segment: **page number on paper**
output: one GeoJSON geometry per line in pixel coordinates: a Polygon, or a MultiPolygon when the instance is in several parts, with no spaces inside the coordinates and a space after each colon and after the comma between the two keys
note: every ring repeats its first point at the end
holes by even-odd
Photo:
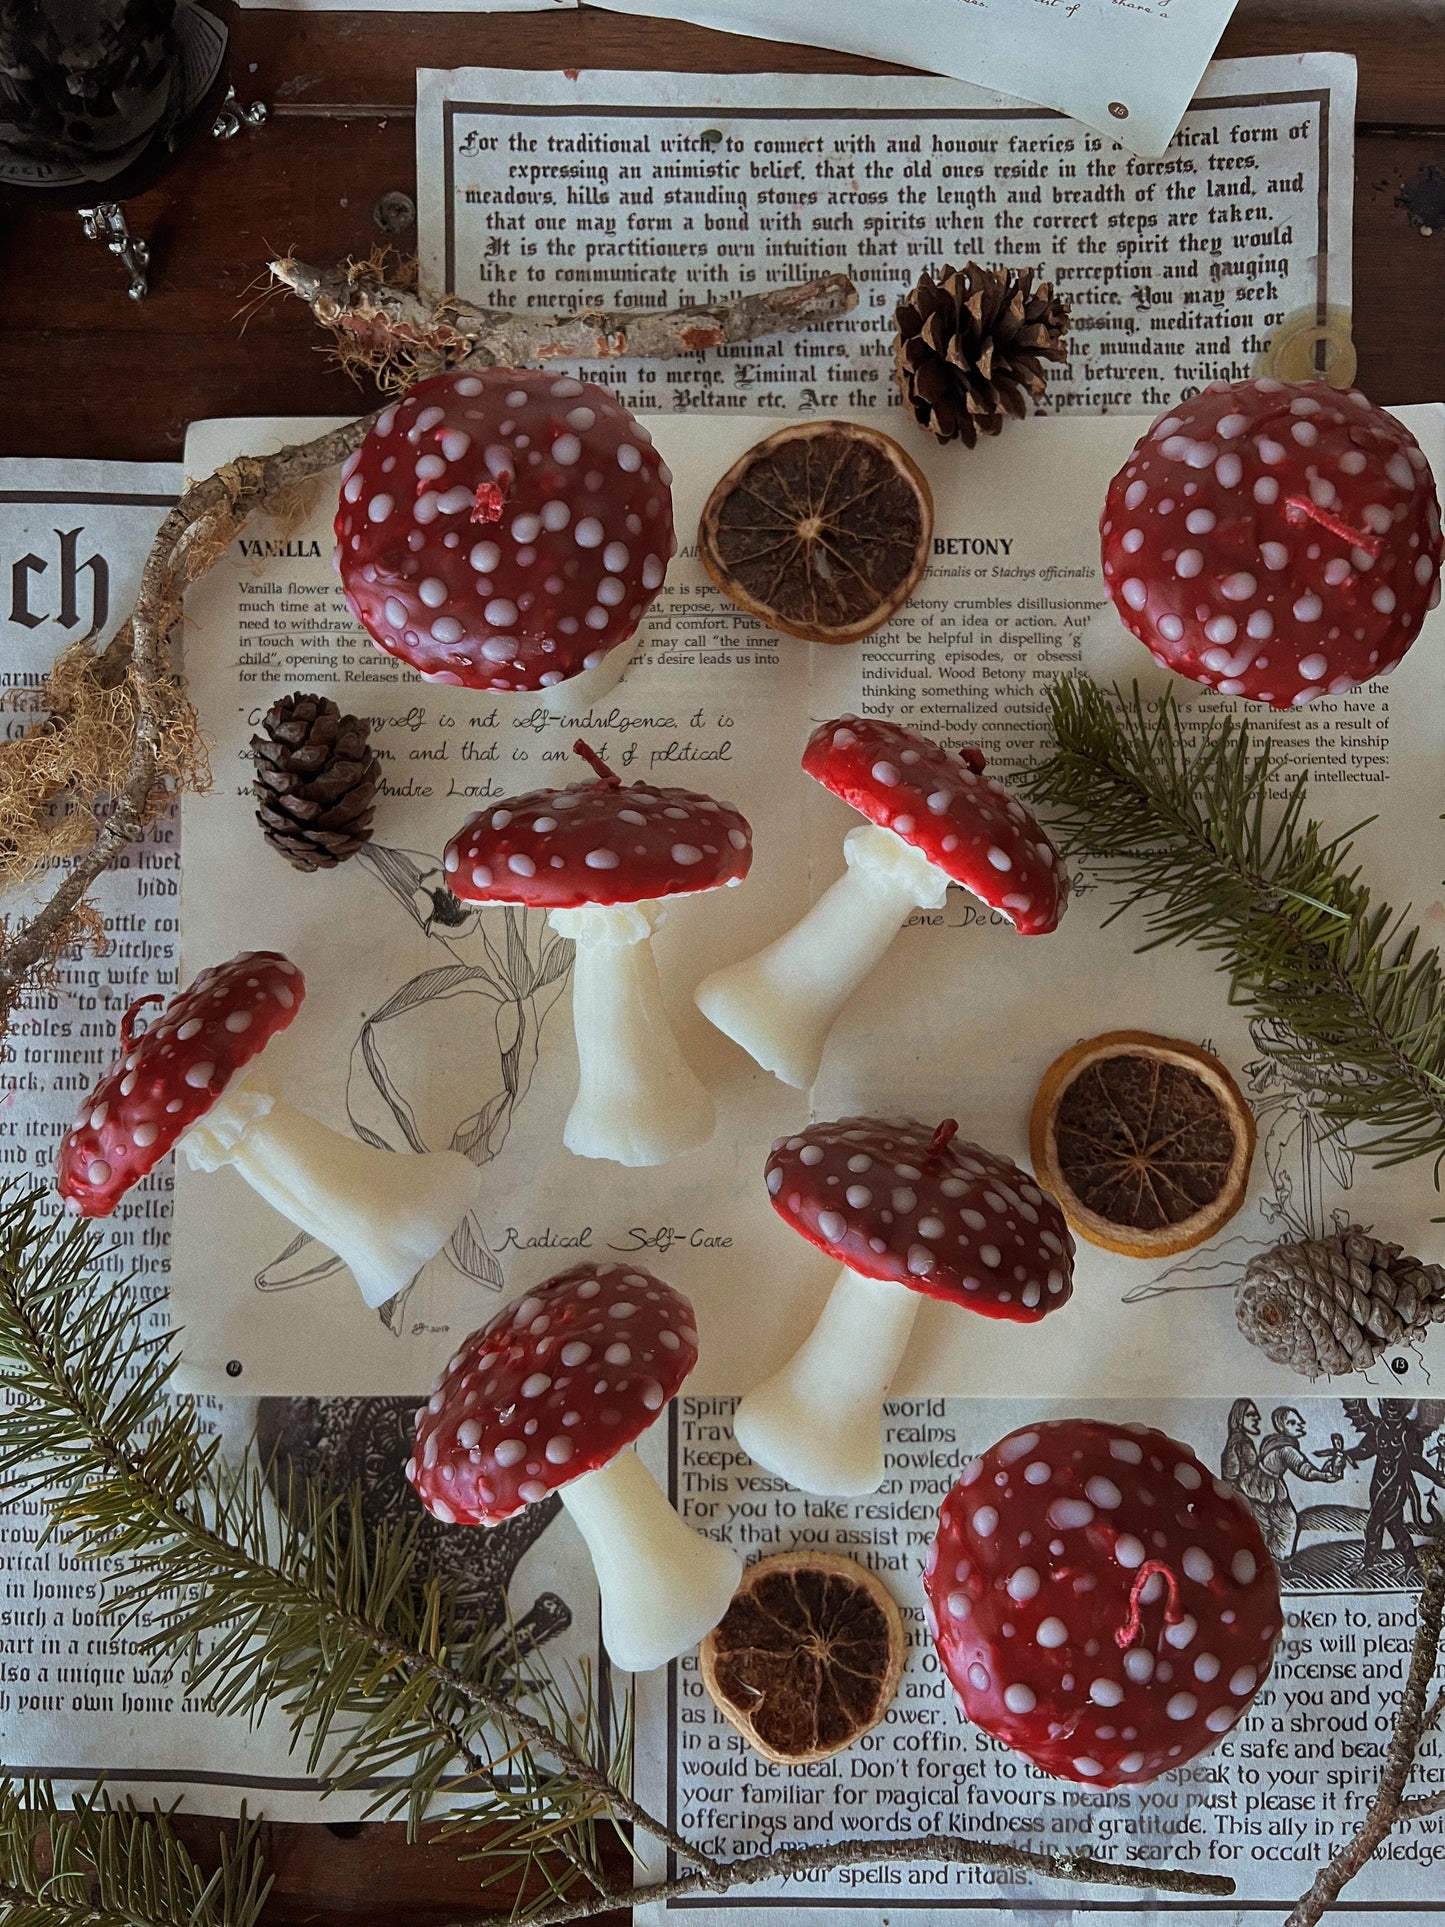
{"type": "Polygon", "coordinates": [[[1119,101],[1111,101],[1108,110],[1111,116],[1119,120],[1129,119],[1129,110],[1126,104],[1119,101]]]}

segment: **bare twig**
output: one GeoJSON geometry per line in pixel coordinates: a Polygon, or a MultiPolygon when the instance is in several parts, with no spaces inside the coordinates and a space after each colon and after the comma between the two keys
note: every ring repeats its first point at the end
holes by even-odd
{"type": "Polygon", "coordinates": [[[353,262],[325,271],[284,256],[269,263],[273,275],[310,307],[318,320],[338,337],[345,366],[370,373],[383,388],[397,388],[423,375],[461,367],[524,366],[559,359],[602,360],[625,355],[661,359],[809,327],[840,317],[856,307],[858,291],[848,276],[836,274],[719,303],[671,310],[583,310],[569,316],[533,314],[506,308],[481,308],[449,293],[436,302],[386,279],[378,262],[353,262]]]}
{"type": "MultiPolygon", "coordinates": [[[[1236,1889],[1229,1877],[1130,1862],[1110,1861],[1086,1854],[1052,1854],[945,1835],[902,1836],[890,1842],[875,1840],[846,1840],[807,1846],[777,1848],[722,1863],[710,1863],[706,1871],[657,1884],[579,1898],[566,1898],[526,1915],[528,1927],[556,1927],[634,1903],[672,1900],[702,1893],[720,1894],[795,1874],[838,1867],[886,1863],[982,1864],[1009,1869],[1030,1877],[1178,1894],[1228,1898],[1236,1889]]],[[[516,1916],[496,1913],[470,1923],[470,1927],[510,1927],[516,1916]]]]}
{"type": "Polygon", "coordinates": [[[1402,1796],[1430,1715],[1426,1706],[1437,1665],[1445,1605],[1445,1540],[1422,1546],[1420,1556],[1424,1582],[1411,1661],[1377,1793],[1359,1830],[1321,1871],[1287,1917],[1284,1927],[1314,1927],[1398,1823],[1440,1810],[1445,1801],[1434,1797],[1406,1802],[1402,1796]]]}

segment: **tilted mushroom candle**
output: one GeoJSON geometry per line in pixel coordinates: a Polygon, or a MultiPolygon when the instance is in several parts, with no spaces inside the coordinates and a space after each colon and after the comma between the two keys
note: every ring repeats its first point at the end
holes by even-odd
{"type": "Polygon", "coordinates": [[[342,1135],[272,1096],[235,1086],[235,1081],[271,1039],[294,1021],[306,991],[299,967],[277,952],[250,952],[201,972],[140,1037],[133,1028],[140,1007],[163,999],[144,997],[127,1012],[121,1026],[121,1056],[91,1093],[59,1147],[57,1184],[69,1212],[102,1217],[178,1143],[194,1169],[212,1171],[228,1165],[281,1214],[343,1260],[370,1307],[394,1297],[445,1244],[477,1199],[481,1174],[458,1152],[392,1153],[342,1135]]]}
{"type": "Polygon", "coordinates": [[[698,1358],[692,1307],[682,1294],[649,1273],[625,1265],[588,1262],[548,1279],[463,1342],[416,1418],[415,1448],[405,1473],[429,1511],[446,1524],[493,1526],[555,1491],[587,1542],[600,1588],[603,1642],[614,1663],[630,1671],[649,1671],[689,1649],[722,1619],[741,1576],[742,1562],[730,1548],[703,1536],[682,1522],[631,1447],[687,1379],[698,1358]]]}
{"type": "Polygon", "coordinates": [[[1039,1423],[1009,1434],[966,1467],[944,1502],[924,1581],[930,1629],[965,1716],[1052,1775],[1102,1787],[1146,1783],[1215,1745],[1240,1719],[1268,1674],[1283,1622],[1279,1579],[1250,1506],[1204,1466],[1189,1448],[1143,1425],[1072,1419],[1039,1423]]]}
{"type": "Polygon", "coordinates": [[[1427,459],[1406,427],[1355,390],[1340,393],[1318,382],[1291,384],[1268,378],[1233,385],[1220,383],[1173,407],[1149,429],[1111,484],[1100,526],[1106,587],[1122,622],[1166,669],[1222,692],[1285,708],[1344,693],[1392,670],[1415,640],[1440,591],[1441,521],[1427,459]]]}
{"type": "Polygon", "coordinates": [[[669,473],[642,425],[604,389],[557,372],[499,368],[428,378],[382,412],[362,445],[344,467],[336,524],[337,562],[348,604],[379,647],[409,663],[430,680],[492,691],[547,689],[594,667],[631,636],[659,588],[674,546],[669,473]]]}
{"type": "Polygon", "coordinates": [[[1030,811],[984,771],[984,758],[975,748],[953,751],[892,722],[846,716],[822,724],[810,737],[801,763],[805,771],[871,820],[844,838],[845,871],[793,928],[756,955],[709,975],[695,993],[699,1009],[762,1066],[790,1085],[804,1089],[817,1074],[829,1032],[849,997],[877,964],[914,908],[941,908],[951,884],[961,884],[1027,935],[1053,931],[1067,903],[1068,881],[1061,857],[1030,811]]]}
{"type": "Polygon", "coordinates": [[[444,864],[452,890],[463,901],[524,904],[549,909],[551,926],[575,943],[573,1017],[579,1060],[579,1090],[564,1132],[564,1144],[577,1154],[635,1166],[655,1165],[708,1140],[716,1119],[712,1098],[686,1061],[667,1017],[651,943],[657,900],[741,883],[751,864],[751,826],[733,807],[686,789],[623,782],[583,743],[575,751],[599,771],[596,781],[506,799],[473,815],[447,847],[444,864]]]}
{"type": "Polygon", "coordinates": [[[911,1334],[921,1295],[936,1298],[995,1318],[1030,1324],[1065,1305],[1071,1295],[1073,1243],[1062,1213],[1025,1173],[1006,1159],[957,1138],[953,1119],[934,1128],[914,1121],[856,1117],[816,1124],[772,1147],[765,1179],[774,1207],[786,1222],[844,1266],[814,1330],[780,1370],[743,1397],[734,1417],[735,1436],[754,1460],[804,1491],[841,1496],[875,1491],[884,1476],[880,1407],[911,1334]]]}

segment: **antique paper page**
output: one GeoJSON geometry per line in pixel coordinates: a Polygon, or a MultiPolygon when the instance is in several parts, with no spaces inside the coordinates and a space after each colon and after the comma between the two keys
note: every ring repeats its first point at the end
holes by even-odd
{"type": "Polygon", "coordinates": [[[599,0],[612,10],[688,20],[720,30],[831,47],[942,73],[1056,109],[1123,142],[1132,152],[1155,157],[1165,149],[1236,5],[1236,0],[1060,0],[917,0],[890,13],[864,0],[599,0]]]}
{"type": "Polygon", "coordinates": [[[418,74],[418,230],[424,284],[486,305],[565,314],[583,307],[627,310],[706,302],[846,271],[861,291],[857,312],[799,338],[770,338],[659,364],[622,359],[602,376],[631,408],[682,412],[898,409],[892,374],[893,307],[921,273],[968,260],[1034,271],[1072,302],[1068,363],[1051,371],[1046,405],[1052,413],[1155,411],[1213,378],[1245,378],[1270,353],[1274,372],[1302,379],[1315,370],[1319,336],[1348,340],[1355,68],[1348,56],[1321,54],[1214,63],[1164,159],[1140,161],[1106,133],[976,88],[925,78],[523,72],[472,69],[418,74]]]}
{"type": "MultiPolygon", "coordinates": [[[[1141,426],[1131,419],[1030,420],[969,452],[908,435],[937,504],[933,562],[913,598],[885,629],[855,648],[810,650],[744,619],[707,581],[688,540],[711,484],[776,418],[657,415],[648,424],[671,467],[682,550],[642,627],[642,649],[611,696],[591,708],[438,689],[378,653],[347,616],[332,569],[328,490],[298,527],[251,529],[188,601],[190,686],[215,745],[216,790],[184,802],[183,976],[248,946],[284,949],[307,973],[308,1002],[253,1074],[256,1084],[334,1126],[396,1150],[473,1142],[485,1113],[481,1204],[446,1252],[382,1315],[366,1310],[349,1276],[227,1172],[177,1171],[175,1302],[188,1384],[207,1391],[403,1392],[425,1386],[458,1340],[510,1296],[582,1257],[629,1253],[695,1299],[703,1341],[697,1392],[745,1391],[797,1344],[821,1308],[833,1272],[769,1210],[761,1172],[770,1140],[807,1119],[860,1112],[958,1118],[964,1135],[1025,1162],[1031,1096],[1047,1064],[1080,1036],[1127,1025],[1212,1044],[1251,1097],[1261,1133],[1247,1206],[1213,1246],[1166,1267],[1081,1249],[1072,1305],[1038,1326],[1011,1326],[925,1303],[896,1387],[901,1395],[1126,1396],[1142,1382],[1161,1394],[1297,1396],[1308,1389],[1237,1336],[1228,1289],[1251,1254],[1339,1209],[1439,1256],[1438,1203],[1427,1164],[1377,1172],[1320,1132],[1306,1096],[1281,1083],[1209,961],[1190,948],[1133,955],[1137,924],[1103,925],[1111,903],[1086,874],[1057,934],[1025,939],[958,890],[942,912],[917,914],[843,1013],[811,1094],[766,1078],[690,1006],[704,973],[780,934],[842,870],[841,840],[856,818],[796,767],[811,721],[853,710],[889,715],[952,742],[975,742],[1004,775],[1044,753],[1047,682],[1078,664],[1082,625],[1098,603],[1096,508],[1141,426]],[[565,966],[536,920],[495,906],[461,911],[445,893],[440,852],[468,814],[507,794],[584,779],[569,746],[581,734],[626,774],[713,791],[750,816],[758,854],[744,888],[680,901],[656,939],[663,980],[685,1049],[719,1101],[712,1142],[660,1168],[631,1171],[566,1154],[560,1138],[576,1079],[565,966]],[[300,875],[263,845],[251,817],[249,735],[276,694],[314,687],[372,718],[387,770],[373,846],[336,872],[300,875]]],[[[1309,771],[1312,809],[1334,830],[1377,815],[1358,843],[1371,882],[1435,933],[1445,921],[1431,844],[1445,721],[1434,695],[1443,618],[1439,611],[1389,681],[1280,717],[1261,713],[1287,774],[1309,771]]],[[[195,431],[188,462],[197,472],[236,450],[304,436],[315,423],[219,423],[195,431]]],[[[1410,1391],[1444,1351],[1439,1335],[1369,1382],[1410,1391]]],[[[1440,409],[1403,410],[1438,470],[1445,470],[1440,409]]],[[[1201,694],[1194,723],[1233,705],[1201,694]]]]}
{"type": "MultiPolygon", "coordinates": [[[[1051,1852],[1076,1851],[1233,1877],[1233,1901],[1180,1898],[1031,1881],[990,1865],[864,1864],[636,1910],[637,1927],[732,1927],[784,1917],[816,1927],[905,1919],[919,1927],[1108,1916],[1141,1927],[1210,1920],[1275,1922],[1358,1826],[1373,1796],[1417,1621],[1411,1540],[1438,1518],[1445,1476],[1440,1403],[1332,1398],[1272,1410],[1249,1399],[1167,1401],[1137,1394],[1117,1403],[917,1399],[888,1406],[886,1475],[879,1494],[859,1501],[809,1498],[758,1472],[731,1441],[732,1398],[679,1398],[656,1453],[679,1509],[704,1531],[730,1541],[748,1560],[798,1548],[838,1552],[875,1572],[901,1606],[911,1646],[898,1696],[880,1726],[822,1764],[778,1769],[753,1752],[707,1697],[694,1654],[639,1682],[637,1754],[644,1802],[710,1851],[729,1858],[809,1841],[876,1843],[933,1832],[1051,1852]],[[1152,1426],[1189,1444],[1249,1496],[1282,1572],[1285,1620],[1272,1675],[1243,1720],[1209,1752],[1146,1786],[1102,1790],[1050,1778],[961,1717],[924,1625],[921,1573],[940,1502],[967,1459],[1021,1425],[1079,1415],[1152,1426]]],[[[1350,1887],[1340,1916],[1367,1916],[1385,1927],[1445,1920],[1445,1814],[1400,1827],[1350,1887]]],[[[1427,1735],[1409,1789],[1428,1798],[1445,1784],[1445,1741],[1427,1735]]],[[[651,1878],[674,1871],[657,1853],[651,1878]]]]}

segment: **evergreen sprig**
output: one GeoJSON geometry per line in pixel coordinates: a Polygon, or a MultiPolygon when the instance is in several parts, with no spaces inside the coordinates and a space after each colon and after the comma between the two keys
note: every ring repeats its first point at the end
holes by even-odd
{"type": "Polygon", "coordinates": [[[234,1831],[218,1829],[219,1865],[210,1875],[194,1860],[173,1829],[169,1815],[157,1807],[145,1812],[129,1802],[115,1804],[103,1793],[75,1796],[68,1808],[57,1803],[49,1786],[0,1781],[0,1916],[7,1927],[255,1927],[269,1890],[257,1844],[259,1824],[242,1812],[234,1831]]]}
{"type": "Polygon", "coordinates": [[[1148,713],[1136,687],[1129,699],[1082,679],[1057,681],[1049,696],[1056,751],[1025,779],[1026,788],[1068,850],[1119,896],[1113,916],[1138,907],[1149,937],[1140,949],[1187,942],[1214,956],[1229,980],[1231,1001],[1254,1012],[1256,1044],[1307,1095],[1319,1121],[1382,1166],[1433,1157],[1437,1183],[1445,1146],[1445,981],[1440,958],[1402,913],[1374,899],[1351,855],[1357,826],[1332,835],[1305,814],[1306,778],[1282,785],[1267,736],[1258,746],[1245,723],[1227,718],[1194,739],[1170,699],[1148,713]]]}

